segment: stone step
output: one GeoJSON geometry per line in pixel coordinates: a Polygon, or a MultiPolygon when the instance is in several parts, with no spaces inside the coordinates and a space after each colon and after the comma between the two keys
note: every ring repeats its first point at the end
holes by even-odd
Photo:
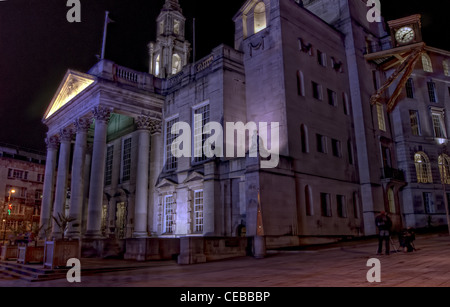
{"type": "Polygon", "coordinates": [[[40,268],[38,267],[33,267],[16,263],[10,262],[1,262],[0,264],[1,272],[6,275],[17,278],[23,279],[31,282],[35,281],[39,281],[59,279],[66,277],[67,269],[59,269],[53,270],[40,268]]]}

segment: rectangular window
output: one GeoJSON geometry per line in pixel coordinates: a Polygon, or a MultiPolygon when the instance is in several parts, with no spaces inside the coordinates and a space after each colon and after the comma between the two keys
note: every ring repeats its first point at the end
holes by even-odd
{"type": "Polygon", "coordinates": [[[378,125],[380,130],[382,131],[386,131],[386,126],[384,110],[383,105],[379,104],[376,105],[377,109],[378,125]]]}
{"type": "Polygon", "coordinates": [[[372,79],[375,92],[376,91],[378,91],[379,87],[379,79],[378,74],[376,70],[372,71],[372,79]]]}
{"type": "Polygon", "coordinates": [[[430,82],[427,82],[429,98],[430,102],[438,103],[436,92],[436,84],[432,81],[428,81],[430,82]]]}
{"type": "Polygon", "coordinates": [[[322,67],[326,67],[327,65],[327,61],[326,54],[318,50],[317,51],[317,57],[319,65],[324,66],[322,67]]]}
{"type": "Polygon", "coordinates": [[[344,113],[346,115],[350,115],[350,107],[348,95],[345,93],[343,93],[343,97],[344,113]]]}
{"type": "Polygon", "coordinates": [[[443,113],[432,113],[432,116],[433,126],[435,138],[441,138],[445,139],[446,137],[446,131],[445,126],[443,113]]]}
{"type": "Polygon", "coordinates": [[[322,216],[329,217],[333,216],[332,215],[331,210],[331,203],[330,194],[326,193],[322,193],[320,194],[321,204],[321,212],[322,216]]]}
{"type": "Polygon", "coordinates": [[[28,173],[21,170],[13,169],[8,169],[8,178],[11,179],[27,179],[28,173]]]}
{"type": "Polygon", "coordinates": [[[412,135],[419,136],[421,135],[421,130],[420,123],[419,114],[417,110],[409,110],[412,135]]]}
{"type": "Polygon", "coordinates": [[[341,151],[341,142],[337,140],[333,139],[332,140],[332,148],[333,156],[337,157],[341,157],[342,156],[341,151]]]}
{"type": "Polygon", "coordinates": [[[132,139],[128,138],[123,141],[122,160],[122,175],[121,177],[123,182],[130,180],[131,176],[131,151],[132,139]]]}
{"type": "Polygon", "coordinates": [[[44,182],[44,177],[45,179],[44,174],[37,174],[37,181],[40,182],[44,182]]]}
{"type": "Polygon", "coordinates": [[[347,143],[347,148],[348,154],[349,164],[353,164],[353,148],[351,140],[348,140],[347,143]]]}
{"type": "Polygon", "coordinates": [[[313,97],[319,100],[323,100],[322,87],[322,86],[315,82],[312,82],[313,97]]]}
{"type": "Polygon", "coordinates": [[[337,195],[336,199],[337,201],[337,210],[338,216],[342,218],[346,218],[347,216],[347,212],[346,197],[342,195],[337,195]]]}
{"type": "Polygon", "coordinates": [[[194,162],[200,162],[204,161],[208,159],[203,152],[203,145],[209,136],[210,135],[203,134],[203,129],[206,124],[210,121],[210,109],[209,104],[201,107],[195,110],[194,111],[194,125],[193,129],[194,137],[193,143],[194,155],[194,162]]]}
{"type": "Polygon", "coordinates": [[[304,78],[303,72],[298,70],[297,73],[297,92],[299,96],[305,96],[304,78]]]}
{"type": "MultiPolygon", "coordinates": [[[[176,118],[171,120],[166,123],[166,170],[173,170],[177,168],[177,159],[174,155],[171,149],[172,145],[178,136],[173,134],[172,135],[171,130],[174,125],[177,125],[178,119],[179,118],[176,118]]],[[[176,144],[175,149],[177,149],[178,148],[178,144],[176,144]]]]}
{"type": "Polygon", "coordinates": [[[425,192],[424,194],[423,192],[423,197],[425,209],[426,214],[427,213],[434,213],[436,212],[433,200],[432,199],[432,193],[425,192]]]}
{"type": "Polygon", "coordinates": [[[317,151],[321,153],[327,153],[327,150],[326,137],[319,134],[317,134],[316,137],[317,147],[317,151]]]}
{"type": "Polygon", "coordinates": [[[107,147],[106,159],[105,172],[105,185],[111,185],[112,181],[112,177],[113,157],[114,147],[113,145],[107,147]]]}
{"type": "Polygon", "coordinates": [[[174,207],[173,209],[174,203],[174,199],[172,195],[169,195],[164,197],[164,230],[163,232],[168,234],[173,233],[174,217],[174,207]]]}
{"type": "Polygon", "coordinates": [[[411,99],[415,98],[414,95],[415,92],[414,87],[414,82],[412,78],[409,78],[406,84],[406,92],[407,98],[411,98],[411,99]]]}
{"type": "Polygon", "coordinates": [[[337,106],[337,96],[336,92],[333,91],[329,89],[327,90],[328,96],[328,101],[329,105],[333,106],[337,106]]]}
{"type": "Polygon", "coordinates": [[[203,190],[199,190],[194,192],[194,232],[198,233],[202,233],[203,231],[203,206],[204,208],[203,201],[203,190]]]}

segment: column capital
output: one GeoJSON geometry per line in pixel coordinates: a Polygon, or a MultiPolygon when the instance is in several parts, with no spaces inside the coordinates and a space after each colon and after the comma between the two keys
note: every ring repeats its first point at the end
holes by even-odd
{"type": "Polygon", "coordinates": [[[61,129],[59,134],[61,143],[62,142],[71,142],[72,140],[73,134],[74,134],[72,129],[68,128],[64,128],[62,129],[61,129]]]}
{"type": "Polygon", "coordinates": [[[151,135],[157,134],[161,133],[162,126],[162,122],[160,119],[156,119],[149,116],[143,115],[136,117],[136,121],[137,129],[140,130],[146,130],[150,131],[151,135]]]}
{"type": "Polygon", "coordinates": [[[150,123],[151,127],[150,129],[151,135],[161,134],[162,130],[162,121],[158,119],[152,119],[150,123]]]}
{"type": "Polygon", "coordinates": [[[94,117],[96,121],[103,121],[107,123],[109,121],[111,114],[111,110],[108,108],[102,106],[98,106],[93,109],[93,111],[94,117]]]}
{"type": "Polygon", "coordinates": [[[50,149],[57,150],[59,147],[59,140],[58,136],[50,136],[45,139],[45,142],[47,146],[47,149],[50,150],[50,149]]]}
{"type": "Polygon", "coordinates": [[[76,132],[87,132],[90,127],[92,122],[92,118],[79,118],[75,120],[74,124],[76,132]]]}

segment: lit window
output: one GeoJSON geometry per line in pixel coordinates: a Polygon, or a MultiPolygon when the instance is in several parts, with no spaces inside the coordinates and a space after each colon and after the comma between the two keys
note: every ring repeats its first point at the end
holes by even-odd
{"type": "Polygon", "coordinates": [[[203,190],[199,190],[194,192],[194,232],[198,233],[202,233],[203,231],[203,221],[204,223],[203,210],[204,206],[203,201],[204,200],[203,195],[203,190]]]}
{"type": "Polygon", "coordinates": [[[397,213],[396,212],[396,209],[395,196],[393,187],[390,187],[388,190],[388,195],[389,212],[393,214],[397,213]]]}
{"type": "Polygon", "coordinates": [[[444,60],[443,62],[443,66],[444,74],[445,76],[449,76],[450,78],[450,61],[448,60],[444,60]]]}
{"type": "Polygon", "coordinates": [[[427,54],[423,54],[422,57],[423,70],[426,72],[433,72],[432,62],[430,56],[427,54]]]}
{"type": "MultiPolygon", "coordinates": [[[[178,120],[178,118],[176,118],[171,120],[166,123],[166,170],[173,170],[177,168],[177,157],[173,154],[172,149],[172,145],[175,141],[176,139],[176,135],[172,134],[171,131],[173,126],[177,124],[178,120]]],[[[177,150],[179,144],[175,144],[175,150],[177,150]]]]}
{"type": "Polygon", "coordinates": [[[172,57],[172,73],[173,75],[176,74],[181,71],[181,59],[179,55],[178,54],[174,54],[172,57]]]}
{"type": "Polygon", "coordinates": [[[160,56],[159,54],[156,58],[155,63],[155,76],[159,76],[160,70],[160,64],[161,66],[160,60],[160,56]]]}
{"type": "Polygon", "coordinates": [[[440,170],[441,182],[446,184],[450,184],[450,157],[444,154],[443,154],[439,156],[438,160],[439,170],[440,170]]]}
{"type": "Polygon", "coordinates": [[[194,162],[201,162],[207,160],[207,158],[203,152],[203,145],[209,136],[209,135],[203,133],[204,126],[210,121],[210,111],[209,104],[201,107],[195,110],[194,111],[194,141],[193,139],[194,145],[194,162]]]}
{"type": "Polygon", "coordinates": [[[378,103],[377,105],[377,109],[378,125],[380,130],[382,131],[386,131],[386,126],[384,110],[383,105],[382,105],[378,103]]]}
{"type": "Polygon", "coordinates": [[[254,12],[254,27],[255,33],[257,33],[266,28],[266,10],[265,5],[263,2],[259,2],[255,7],[254,12]]]}
{"type": "Polygon", "coordinates": [[[416,153],[414,158],[415,162],[417,181],[419,183],[431,183],[433,182],[430,164],[428,157],[425,153],[421,152],[417,153],[416,153]]]}
{"type": "Polygon", "coordinates": [[[124,182],[130,180],[131,176],[131,144],[132,138],[128,138],[123,141],[122,150],[122,174],[121,178],[122,178],[121,182],[124,182]]]}
{"type": "Polygon", "coordinates": [[[421,135],[421,129],[419,115],[417,110],[410,110],[409,112],[410,116],[410,120],[412,135],[419,136],[421,135]]]}
{"type": "Polygon", "coordinates": [[[164,199],[164,227],[163,232],[168,234],[173,233],[174,229],[174,206],[175,202],[174,201],[174,197],[171,195],[166,195],[164,199]]]}
{"type": "Polygon", "coordinates": [[[431,80],[427,82],[429,98],[430,102],[438,103],[437,99],[436,88],[436,84],[432,81],[431,80]]]}
{"type": "Polygon", "coordinates": [[[445,126],[444,118],[444,114],[443,111],[433,111],[432,116],[433,127],[434,133],[435,138],[444,139],[448,138],[447,137],[445,126]]]}
{"type": "Polygon", "coordinates": [[[180,21],[176,19],[174,21],[174,34],[178,35],[180,32],[180,21]]]}

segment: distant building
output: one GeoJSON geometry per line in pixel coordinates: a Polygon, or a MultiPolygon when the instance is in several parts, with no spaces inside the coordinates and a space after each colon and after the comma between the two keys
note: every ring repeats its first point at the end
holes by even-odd
{"type": "Polygon", "coordinates": [[[45,163],[45,153],[24,149],[7,144],[0,144],[0,201],[1,217],[0,240],[6,239],[7,240],[13,235],[29,232],[39,226],[44,177],[45,163]],[[8,213],[8,209],[10,203],[12,209],[8,213]]]}
{"type": "MultiPolygon", "coordinates": [[[[377,234],[373,219],[381,211],[389,211],[396,229],[407,226],[425,227],[430,219],[433,225],[446,224],[439,174],[450,173],[446,155],[437,153],[447,140],[445,105],[449,95],[448,52],[428,47],[422,42],[419,17],[414,17],[390,22],[391,38],[382,23],[370,23],[366,17],[368,9],[364,1],[312,1],[276,0],[246,1],[235,16],[235,47],[219,45],[207,57],[188,64],[190,45],[185,38],[184,19],[178,0],[167,0],[157,20],[157,41],[149,44],[149,73],[137,72],[106,60],[99,61],[87,74],[68,70],[42,121],[49,127],[47,142],[48,147],[41,224],[51,225],[51,215],[65,211],[81,222],[69,227],[68,236],[90,243],[107,237],[142,243],[138,253],[144,253],[147,238],[264,236],[267,247],[296,245],[339,237],[353,237],[377,234]],[[268,123],[269,127],[278,129],[279,149],[273,135],[266,139],[265,147],[256,147],[270,153],[267,159],[278,159],[275,168],[265,168],[260,165],[265,159],[252,157],[252,150],[264,140],[261,128],[259,142],[252,143],[254,131],[248,125],[245,149],[240,156],[234,142],[228,155],[218,155],[236,140],[233,130],[214,143],[215,157],[206,156],[203,146],[213,134],[208,125],[212,121],[224,127],[229,123],[268,123]],[[413,78],[392,91],[402,78],[411,73],[413,78]],[[189,135],[191,142],[181,142],[178,135],[189,135]],[[403,62],[413,68],[404,75],[403,62]]],[[[53,236],[60,231],[53,225],[53,236]]]]}

